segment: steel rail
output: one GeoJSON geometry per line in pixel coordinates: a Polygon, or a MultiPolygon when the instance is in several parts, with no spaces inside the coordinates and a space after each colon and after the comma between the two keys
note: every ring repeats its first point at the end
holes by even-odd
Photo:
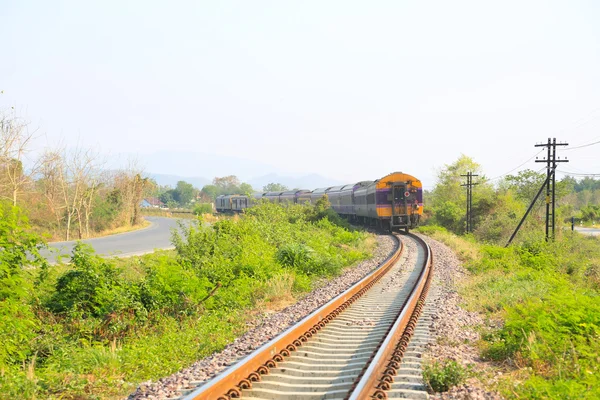
{"type": "Polygon", "coordinates": [[[375,270],[348,289],[297,323],[253,352],[218,376],[184,397],[185,400],[227,400],[241,397],[241,390],[252,388],[252,382],[261,382],[261,376],[269,374],[270,369],[277,367],[277,363],[282,361],[311,337],[323,328],[339,314],[357,300],[388,272],[398,259],[404,248],[403,243],[394,237],[398,244],[394,253],[375,270]]]}
{"type": "Polygon", "coordinates": [[[386,390],[390,390],[396,374],[415,328],[419,316],[422,310],[432,277],[432,255],[430,247],[423,239],[411,234],[410,236],[420,243],[426,250],[425,264],[418,281],[404,307],[382,344],[354,389],[347,399],[352,400],[358,400],[371,398],[378,399],[388,399],[386,390]]]}

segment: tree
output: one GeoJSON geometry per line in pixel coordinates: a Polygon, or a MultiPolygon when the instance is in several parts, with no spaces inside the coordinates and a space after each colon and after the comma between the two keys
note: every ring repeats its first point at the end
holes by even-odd
{"type": "Polygon", "coordinates": [[[218,188],[225,189],[233,187],[238,187],[240,186],[240,182],[238,178],[234,175],[228,175],[230,176],[220,177],[215,177],[213,180],[213,185],[217,186],[218,188]]]}
{"type": "MultiPolygon", "coordinates": [[[[433,213],[433,218],[435,222],[444,227],[457,233],[463,233],[465,228],[466,202],[466,194],[465,189],[460,185],[464,183],[464,177],[460,176],[470,171],[476,174],[481,175],[481,167],[472,158],[462,155],[459,159],[453,163],[445,166],[438,172],[438,180],[435,187],[432,192],[431,206],[433,213]]],[[[480,215],[483,211],[480,206],[483,206],[482,197],[478,195],[481,192],[489,193],[491,190],[490,186],[481,184],[477,186],[477,190],[474,190],[473,203],[474,216],[480,215]]],[[[477,218],[474,218],[474,224],[477,225],[477,218]]],[[[481,176],[482,182],[485,178],[481,176]]]]}
{"type": "Polygon", "coordinates": [[[533,171],[533,170],[528,169],[521,171],[516,175],[507,175],[501,183],[500,181],[500,188],[507,190],[513,190],[519,200],[523,201],[529,204],[533,199],[546,179],[546,174],[533,171]]]}
{"type": "Polygon", "coordinates": [[[201,193],[208,197],[212,200],[214,201],[219,194],[220,194],[219,189],[220,188],[215,185],[206,185],[201,189],[201,193]]]}
{"type": "Polygon", "coordinates": [[[177,181],[177,185],[175,190],[176,194],[175,200],[178,201],[181,206],[187,206],[194,197],[194,192],[195,190],[192,184],[188,183],[184,181],[177,181]]]}
{"type": "Polygon", "coordinates": [[[254,191],[253,187],[250,184],[246,183],[241,183],[240,188],[239,186],[240,192],[240,194],[247,195],[247,196],[251,195],[254,191]]]}
{"type": "Polygon", "coordinates": [[[263,191],[268,192],[280,192],[289,190],[288,187],[280,183],[269,183],[263,187],[263,191]]]}
{"type": "Polygon", "coordinates": [[[166,204],[171,202],[175,202],[174,196],[175,194],[175,190],[173,189],[171,189],[167,191],[162,193],[159,197],[160,201],[166,205],[166,204]]]}
{"type": "Polygon", "coordinates": [[[18,196],[29,181],[29,176],[24,173],[23,162],[23,158],[27,154],[29,145],[34,136],[34,132],[30,131],[26,122],[14,114],[8,114],[2,113],[0,116],[0,196],[10,200],[15,207],[17,204],[18,196]]]}

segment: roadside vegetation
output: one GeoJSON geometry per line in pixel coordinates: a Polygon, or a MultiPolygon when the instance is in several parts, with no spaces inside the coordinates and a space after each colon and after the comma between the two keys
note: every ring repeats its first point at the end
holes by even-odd
{"type": "MultiPolygon", "coordinates": [[[[508,398],[600,399],[600,240],[596,237],[587,237],[571,231],[566,224],[572,215],[584,215],[596,205],[578,201],[584,198],[591,202],[599,194],[595,180],[585,180],[582,190],[582,183],[567,178],[556,184],[561,192],[556,241],[545,242],[544,238],[543,203],[537,204],[532,215],[509,248],[504,247],[531,199],[543,181],[543,177],[531,171],[522,172],[516,176],[509,176],[493,186],[485,181],[474,190],[475,229],[472,234],[464,234],[464,196],[461,192],[460,175],[470,171],[477,171],[478,166],[465,156],[442,170],[438,184],[433,190],[429,205],[434,210],[426,226],[419,228],[421,232],[445,243],[453,248],[471,274],[460,284],[460,292],[468,309],[482,313],[487,319],[486,327],[481,327],[482,339],[477,345],[483,358],[491,362],[495,370],[504,374],[492,387],[508,398]]],[[[441,364],[432,367],[428,373],[436,383],[448,381],[452,375],[441,364]]],[[[438,384],[438,390],[445,391],[450,385],[438,384]]],[[[581,217],[588,220],[596,217],[581,217]]]]}
{"type": "Polygon", "coordinates": [[[84,245],[76,246],[69,266],[49,266],[36,254],[43,243],[37,234],[32,234],[26,217],[20,208],[4,203],[0,207],[0,328],[0,399],[68,398],[123,398],[142,381],[162,377],[220,349],[245,331],[246,321],[257,313],[281,308],[300,297],[325,278],[337,275],[346,266],[370,256],[374,242],[367,233],[352,230],[329,209],[326,200],[314,206],[283,206],[267,203],[250,209],[242,215],[205,225],[201,218],[181,235],[173,235],[175,250],[122,260],[104,259],[95,255],[84,245]]]}

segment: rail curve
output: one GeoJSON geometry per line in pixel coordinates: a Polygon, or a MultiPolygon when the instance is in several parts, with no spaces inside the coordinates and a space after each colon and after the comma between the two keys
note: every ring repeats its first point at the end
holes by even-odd
{"type": "Polygon", "coordinates": [[[368,398],[385,399],[392,393],[394,379],[424,303],[431,277],[432,265],[432,255],[429,246],[417,236],[410,234],[397,237],[398,245],[395,252],[375,270],[348,289],[210,381],[186,395],[184,400],[227,400],[239,398],[250,399],[364,399],[368,398]],[[405,251],[405,240],[418,250],[414,253],[405,251]],[[406,264],[412,263],[412,271],[406,271],[406,264]]]}

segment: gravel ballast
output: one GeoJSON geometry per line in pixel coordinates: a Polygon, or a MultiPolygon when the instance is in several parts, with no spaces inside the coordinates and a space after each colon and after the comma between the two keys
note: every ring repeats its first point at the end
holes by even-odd
{"type": "MultiPolygon", "coordinates": [[[[466,278],[469,274],[452,250],[442,243],[423,235],[419,235],[429,244],[434,255],[434,276],[431,286],[431,293],[436,293],[427,300],[432,303],[432,323],[430,327],[432,341],[427,346],[424,356],[424,360],[453,360],[466,367],[470,365],[477,375],[488,375],[489,365],[479,357],[475,344],[481,338],[476,328],[484,325],[484,320],[481,315],[475,312],[470,312],[460,307],[462,300],[457,291],[457,283],[466,278]]],[[[449,392],[432,394],[431,398],[436,399],[503,399],[499,394],[485,390],[480,379],[474,377],[467,379],[465,384],[452,388],[449,392]]]]}
{"type": "Polygon", "coordinates": [[[370,272],[380,264],[392,253],[395,248],[396,241],[387,235],[377,235],[378,245],[374,251],[374,257],[345,270],[342,274],[307,295],[296,303],[277,313],[265,315],[248,324],[249,330],[243,335],[227,346],[221,351],[196,362],[189,367],[156,382],[148,381],[143,383],[127,399],[163,399],[179,397],[181,389],[207,381],[241,358],[250,353],[300,320],[322,305],[341,293],[370,272]]]}

